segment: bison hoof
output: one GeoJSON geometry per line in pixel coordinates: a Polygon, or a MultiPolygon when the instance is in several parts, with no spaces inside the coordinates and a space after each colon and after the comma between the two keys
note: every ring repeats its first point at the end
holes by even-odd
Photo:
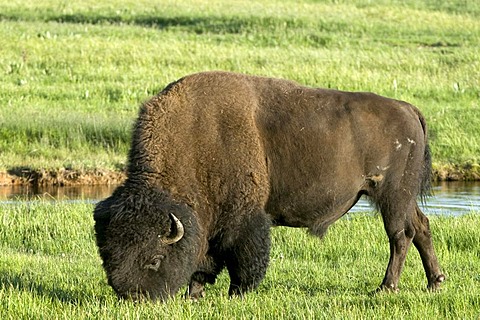
{"type": "Polygon", "coordinates": [[[194,302],[198,302],[201,298],[204,298],[206,294],[204,290],[201,291],[194,294],[190,294],[189,296],[190,300],[194,302]]]}
{"type": "Polygon", "coordinates": [[[436,276],[433,281],[429,282],[427,289],[431,291],[436,291],[440,289],[441,287],[441,283],[445,281],[446,278],[445,275],[441,274],[437,276],[436,276]]]}
{"type": "Polygon", "coordinates": [[[186,294],[186,297],[195,302],[202,298],[204,298],[206,294],[204,289],[204,285],[198,282],[194,281],[190,284],[186,294]]]}
{"type": "Polygon", "coordinates": [[[399,290],[396,286],[392,284],[390,285],[383,284],[379,286],[375,292],[376,293],[398,293],[399,291],[399,290]]]}

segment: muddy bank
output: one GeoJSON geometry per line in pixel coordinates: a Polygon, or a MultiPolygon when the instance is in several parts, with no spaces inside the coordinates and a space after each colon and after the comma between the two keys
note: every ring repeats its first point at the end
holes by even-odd
{"type": "Polygon", "coordinates": [[[434,181],[480,181],[480,164],[468,164],[460,165],[449,164],[445,165],[433,165],[433,177],[434,181]]]}
{"type": "Polygon", "coordinates": [[[103,170],[99,169],[91,170],[78,170],[64,169],[64,168],[56,170],[36,170],[24,168],[19,168],[6,171],[0,173],[0,186],[5,186],[12,185],[16,186],[20,185],[41,186],[64,186],[87,185],[114,185],[122,183],[126,176],[124,172],[109,170],[103,170]]]}
{"type": "MultiPolygon", "coordinates": [[[[94,170],[73,170],[64,168],[56,170],[36,170],[28,168],[17,168],[6,171],[0,172],[0,186],[17,185],[42,186],[65,186],[88,185],[117,185],[123,182],[126,176],[124,172],[120,171],[96,169],[94,170]]],[[[434,181],[480,181],[480,165],[468,165],[440,165],[434,166],[433,173],[434,181]]]]}

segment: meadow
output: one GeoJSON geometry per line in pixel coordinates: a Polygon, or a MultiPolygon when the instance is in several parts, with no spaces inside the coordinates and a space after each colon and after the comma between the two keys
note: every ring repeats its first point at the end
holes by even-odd
{"type": "Polygon", "coordinates": [[[475,172],[480,178],[480,104],[480,55],[480,4],[475,1],[374,1],[241,1],[229,2],[214,0],[161,1],[127,0],[108,2],[91,0],[76,2],[49,0],[34,1],[0,0],[0,171],[14,172],[20,169],[67,169],[81,172],[97,169],[119,171],[125,167],[132,123],[142,102],[171,82],[187,74],[208,70],[225,70],[290,79],[309,86],[333,88],[352,91],[370,91],[416,104],[425,115],[429,124],[435,170],[447,170],[454,168],[475,172]]]}
{"type": "Polygon", "coordinates": [[[477,227],[480,223],[480,216],[478,212],[457,217],[431,216],[430,221],[437,254],[447,278],[441,291],[433,293],[426,290],[426,281],[420,258],[415,248],[410,249],[400,283],[400,293],[373,293],[382,280],[388,260],[388,242],[380,216],[367,213],[355,213],[336,222],[322,240],[309,235],[304,230],[289,228],[272,228],[272,243],[271,262],[266,277],[257,290],[248,294],[243,299],[227,297],[229,279],[225,271],[221,274],[216,284],[207,286],[207,296],[198,302],[184,300],[181,292],[173,299],[164,304],[156,303],[134,303],[118,299],[107,283],[96,248],[91,215],[93,204],[38,201],[28,203],[0,204],[0,319],[395,319],[477,319],[480,315],[480,233],[477,227]]]}
{"type": "MultiPolygon", "coordinates": [[[[27,170],[120,171],[125,168],[132,124],[140,104],[171,82],[187,74],[207,70],[223,70],[290,79],[306,85],[352,91],[369,91],[409,102],[419,107],[427,119],[436,172],[456,170],[472,172],[480,178],[480,19],[479,1],[386,0],[318,1],[270,0],[266,1],[174,0],[63,1],[53,0],[26,1],[0,0],[0,173],[27,170]]],[[[241,299],[228,299],[228,276],[223,272],[216,285],[207,287],[207,297],[197,303],[183,300],[181,294],[164,304],[152,303],[139,304],[118,300],[107,283],[95,245],[91,203],[37,201],[12,204],[0,203],[0,319],[390,319],[479,319],[480,252],[479,211],[457,217],[429,216],[438,257],[448,279],[439,293],[427,292],[424,273],[416,248],[410,250],[397,294],[372,294],[382,280],[388,260],[388,243],[380,217],[374,214],[357,213],[334,224],[322,241],[310,236],[303,230],[280,228],[272,230],[271,264],[265,279],[257,290],[241,299]]]]}

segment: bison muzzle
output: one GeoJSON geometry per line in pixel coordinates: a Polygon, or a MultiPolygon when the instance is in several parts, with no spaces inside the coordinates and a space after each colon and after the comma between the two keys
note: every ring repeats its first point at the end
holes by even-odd
{"type": "Polygon", "coordinates": [[[231,280],[229,294],[242,294],[257,287],[265,275],[269,260],[271,226],[307,227],[312,234],[322,236],[330,225],[350,210],[362,195],[366,195],[376,206],[381,214],[390,244],[390,259],[380,289],[396,290],[407,252],[412,242],[420,253],[429,289],[437,289],[444,278],[434,251],[428,220],[417,204],[417,198],[428,194],[431,176],[431,162],[425,120],[417,108],[407,103],[368,93],[357,93],[304,87],[290,81],[223,72],[206,72],[187,76],[169,85],[161,92],[142,105],[133,131],[126,181],[108,198],[97,204],[94,214],[97,243],[109,283],[120,297],[146,298],[164,301],[188,283],[187,295],[194,299],[204,296],[204,288],[207,283],[213,284],[218,274],[226,267],[231,280]]]}

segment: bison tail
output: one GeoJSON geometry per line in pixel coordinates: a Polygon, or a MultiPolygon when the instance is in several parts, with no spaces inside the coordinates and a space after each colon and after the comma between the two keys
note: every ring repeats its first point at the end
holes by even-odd
{"type": "Polygon", "coordinates": [[[431,153],[428,140],[426,119],[425,119],[418,109],[415,108],[419,118],[424,134],[425,142],[425,146],[423,164],[421,173],[420,178],[420,194],[421,200],[424,204],[426,198],[432,195],[432,162],[431,153]]]}
{"type": "Polygon", "coordinates": [[[423,203],[425,200],[425,198],[432,195],[432,164],[430,148],[428,144],[428,142],[425,147],[424,158],[423,166],[421,174],[421,182],[420,195],[423,203]]]}

